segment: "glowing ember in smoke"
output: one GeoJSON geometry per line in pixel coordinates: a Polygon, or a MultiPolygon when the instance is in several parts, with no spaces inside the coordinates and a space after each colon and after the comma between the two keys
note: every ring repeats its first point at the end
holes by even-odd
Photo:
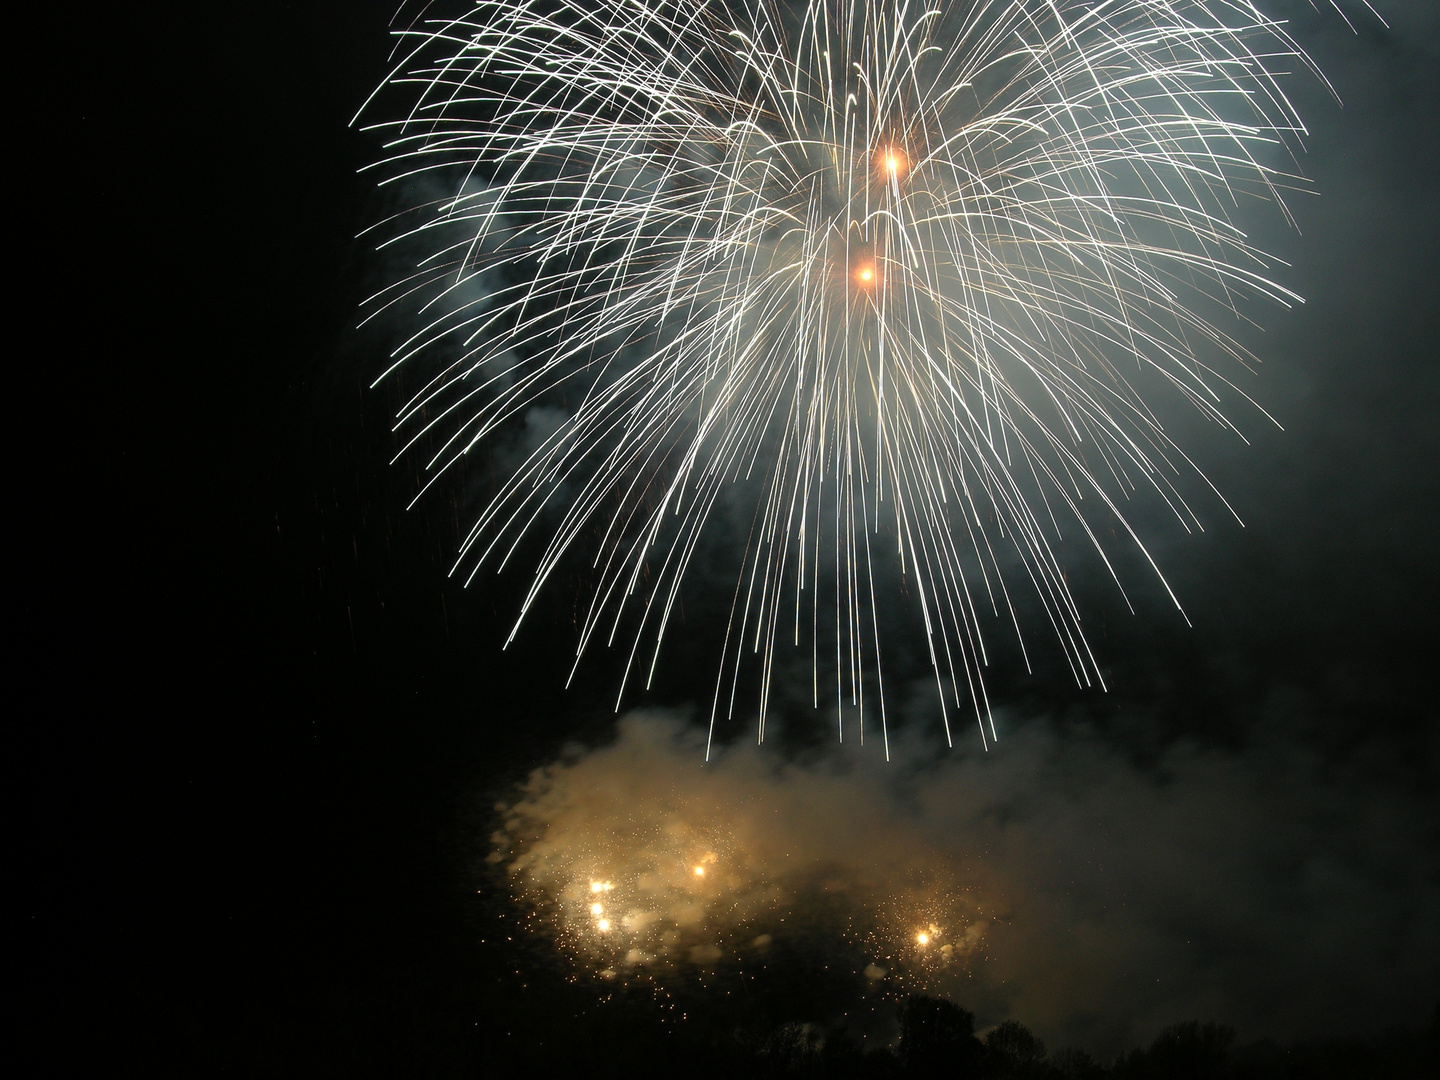
{"type": "MultiPolygon", "coordinates": [[[[522,786],[514,803],[500,807],[504,826],[493,834],[491,864],[505,875],[533,933],[553,941],[579,972],[609,980],[657,982],[725,969],[742,971],[764,964],[775,948],[810,948],[819,943],[847,961],[857,978],[869,965],[884,968],[887,987],[925,990],[960,975],[980,948],[990,920],[982,918],[962,865],[931,848],[892,852],[884,844],[857,851],[839,834],[818,848],[801,800],[779,815],[787,824],[777,826],[774,797],[785,800],[786,786],[760,787],[745,766],[718,763],[684,786],[659,784],[649,736],[634,736],[648,721],[627,721],[621,746],[539,770],[522,786]],[[771,796],[758,802],[746,795],[760,789],[771,796]]],[[[697,750],[704,735],[692,732],[678,755],[697,750]]]]}

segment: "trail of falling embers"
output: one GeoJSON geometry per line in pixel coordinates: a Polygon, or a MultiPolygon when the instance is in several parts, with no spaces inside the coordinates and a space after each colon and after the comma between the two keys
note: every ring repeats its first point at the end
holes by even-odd
{"type": "Polygon", "coordinates": [[[813,702],[833,675],[835,701],[877,717],[888,748],[880,627],[887,574],[899,574],[925,629],[950,739],[951,709],[974,713],[984,738],[994,738],[983,682],[989,627],[1011,627],[1029,664],[1015,588],[1032,594],[1081,685],[1102,683],[1060,553],[1074,539],[1121,582],[1101,535],[1125,537],[1165,582],[1125,510],[1138,493],[1160,498],[1186,530],[1200,524],[1182,489],[1204,476],[1166,432],[1157,402],[1182,400],[1230,431],[1221,396],[1249,401],[1219,369],[1254,359],[1216,322],[1256,296],[1287,304],[1299,299],[1268,277],[1275,264],[1230,221],[1245,196],[1280,201],[1295,178],[1273,165],[1304,132],[1274,73],[1290,63],[1314,69],[1292,38],[1249,0],[976,0],[947,3],[504,0],[399,28],[396,66],[361,115],[403,104],[371,127],[387,139],[380,168],[407,208],[382,226],[414,268],[373,299],[373,315],[400,304],[422,316],[388,368],[422,369],[421,387],[399,411],[402,453],[424,456],[427,491],[469,453],[549,412],[463,540],[453,571],[465,579],[518,558],[535,560],[516,628],[572,549],[591,557],[593,594],[579,622],[575,664],[599,641],[627,652],[623,682],[653,679],[687,574],[714,533],[744,537],[709,721],[732,716],[747,655],[758,663],[762,739],[783,638],[809,649],[813,702]],[[752,500],[748,526],[722,520],[737,495],[752,500]]]}

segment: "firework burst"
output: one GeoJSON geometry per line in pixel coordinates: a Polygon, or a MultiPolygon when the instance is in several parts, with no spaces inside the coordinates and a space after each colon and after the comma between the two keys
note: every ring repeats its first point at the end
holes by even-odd
{"type": "Polygon", "coordinates": [[[483,566],[501,570],[545,526],[517,624],[572,549],[592,559],[594,595],[580,617],[575,662],[598,641],[626,650],[625,680],[652,678],[688,571],[736,493],[751,501],[710,719],[731,715],[746,655],[759,663],[761,737],[781,642],[809,648],[815,702],[832,676],[836,701],[876,702],[883,732],[882,564],[896,567],[923,623],[942,700],[988,726],[986,627],[1022,627],[1013,590],[1031,591],[1082,685],[1101,680],[1061,563],[1061,542],[1077,540],[1112,567],[1099,533],[1115,531],[1151,559],[1124,510],[1137,493],[1161,497],[1186,529],[1199,526],[1181,481],[1203,477],[1166,433],[1156,402],[1180,398],[1226,429],[1223,401],[1243,397],[1222,372],[1251,358],[1219,325],[1250,297],[1294,301],[1230,218],[1247,194],[1275,201],[1291,178],[1271,165],[1302,126],[1271,72],[1305,55],[1251,0],[964,0],[943,4],[824,0],[793,4],[691,0],[506,0],[398,31],[403,55],[377,95],[404,96],[404,115],[372,126],[387,137],[386,180],[425,193],[390,223],[389,243],[417,242],[424,254],[373,306],[406,305],[422,317],[390,368],[424,366],[423,385],[399,412],[404,454],[424,454],[428,489],[465,456],[524,420],[533,436],[463,540],[454,569],[468,582],[483,566]]]}

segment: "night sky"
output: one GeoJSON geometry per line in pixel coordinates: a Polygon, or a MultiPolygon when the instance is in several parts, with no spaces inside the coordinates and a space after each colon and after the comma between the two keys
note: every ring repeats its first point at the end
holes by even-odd
{"type": "MultiPolygon", "coordinates": [[[[945,748],[924,657],[896,659],[894,760],[832,745],[830,718],[785,690],[763,751],[747,715],[724,731],[725,753],[704,767],[694,718],[708,711],[715,630],[697,602],[654,689],[613,712],[620,661],[600,651],[563,687],[581,578],[561,578],[502,652],[525,578],[483,576],[468,591],[446,577],[466,510],[447,490],[408,512],[417,462],[390,463],[400,385],[371,388],[398,330],[382,322],[357,330],[359,305],[394,269],[357,234],[387,209],[360,168],[378,151],[348,120],[386,70],[391,4],[201,6],[147,19],[135,62],[117,60],[100,25],[86,44],[98,79],[71,118],[94,150],[71,191],[86,198],[87,241],[119,279],[96,308],[104,327],[61,380],[95,394],[102,447],[62,485],[61,602],[28,605],[38,638],[67,642],[31,744],[45,789],[70,794],[37,810],[29,918],[42,948],[94,932],[115,960],[51,965],[57,988],[124,1004],[147,1061],[215,1074],[468,1075],[516,1041],[555,1039],[602,994],[601,962],[547,930],[544,890],[513,899],[515,836],[494,837],[535,769],[523,831],[567,851],[608,815],[641,829],[680,819],[746,853],[756,912],[715,932],[752,949],[733,976],[752,996],[751,1015],[828,1023],[843,1013],[880,1042],[894,995],[913,988],[953,998],[987,1025],[1018,1018],[1048,1041],[1110,1057],[1185,1019],[1231,1023],[1245,1040],[1427,1027],[1440,994],[1440,825],[1435,548],[1440,501],[1440,19],[1432,0],[1374,0],[1391,29],[1275,0],[1344,103],[1301,75],[1286,84],[1310,129],[1301,166],[1314,189],[1291,200],[1298,231],[1261,206],[1243,223],[1305,305],[1256,307],[1240,336],[1265,362],[1243,386],[1285,429],[1237,411],[1248,444],[1197,422],[1178,434],[1246,524],[1207,503],[1204,534],[1140,522],[1192,625],[1137,571],[1131,613],[1102,577],[1072,579],[1110,692],[1076,689],[1058,654],[1041,656],[1032,675],[1002,656],[990,683],[1000,741],[986,752],[972,726],[945,748]],[[885,913],[922,895],[985,926],[973,952],[943,973],[882,960],[885,913]],[[83,888],[44,885],[53,862],[85,864],[83,888]]],[[[702,947],[644,992],[706,1008],[702,947]]]]}

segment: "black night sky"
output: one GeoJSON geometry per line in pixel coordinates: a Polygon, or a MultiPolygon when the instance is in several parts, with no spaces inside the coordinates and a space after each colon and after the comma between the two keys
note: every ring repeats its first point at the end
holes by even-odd
{"type": "MultiPolygon", "coordinates": [[[[89,29],[83,66],[106,75],[78,95],[70,121],[93,152],[67,181],[89,255],[50,276],[73,299],[115,279],[91,312],[102,324],[57,381],[66,395],[95,395],[94,455],[63,479],[65,535],[46,546],[63,604],[26,602],[36,637],[62,643],[25,746],[37,780],[24,915],[37,948],[61,958],[78,932],[108,959],[47,962],[55,993],[120,1003],[128,1036],[114,1057],[185,1075],[479,1075],[549,1060],[608,1074],[667,1071],[665,1054],[801,1020],[883,1046],[906,986],[860,970],[878,945],[842,933],[848,900],[940,877],[994,922],[966,970],[917,987],[972,1010],[979,1033],[1008,1018],[1106,1062],[1186,1019],[1234,1026],[1240,1046],[1429,1031],[1440,994],[1440,750],[1436,547],[1440,512],[1440,16],[1432,0],[1373,0],[1391,28],[1275,0],[1344,103],[1299,74],[1286,85],[1310,127],[1294,231],[1260,208],[1244,227],[1291,265],[1278,273],[1307,303],[1258,309],[1243,339],[1265,362],[1245,387],[1285,428],[1236,414],[1250,445],[1198,425],[1179,436],[1246,522],[1243,529],[1210,506],[1204,534],[1157,527],[1153,546],[1193,625],[1138,576],[1133,616],[1106,581],[1073,581],[1111,691],[1079,691],[1058,659],[993,672],[1000,743],[987,752],[964,726],[948,751],[927,703],[925,662],[898,663],[896,760],[839,759],[824,718],[786,700],[762,756],[747,718],[725,733],[734,749],[707,773],[776,847],[813,852],[817,869],[777,885],[794,931],[711,978],[607,983],[524,922],[493,840],[518,783],[543,766],[551,793],[624,789],[635,822],[705,772],[689,734],[708,705],[710,626],[681,624],[669,667],[617,728],[615,658],[599,651],[564,689],[579,579],[560,579],[503,652],[524,575],[483,578],[467,590],[445,576],[467,511],[446,492],[409,512],[416,462],[390,463],[399,386],[369,387],[393,342],[394,326],[357,327],[359,305],[392,271],[357,234],[386,210],[361,168],[377,154],[374,139],[346,125],[386,69],[392,5],[360,1],[114,11],[89,29]],[[143,42],[123,61],[119,43],[140,19],[143,42]]],[[[536,829],[582,830],[598,810],[535,810],[536,829]]],[[[744,1076],[708,1050],[695,1069],[744,1076]]]]}

